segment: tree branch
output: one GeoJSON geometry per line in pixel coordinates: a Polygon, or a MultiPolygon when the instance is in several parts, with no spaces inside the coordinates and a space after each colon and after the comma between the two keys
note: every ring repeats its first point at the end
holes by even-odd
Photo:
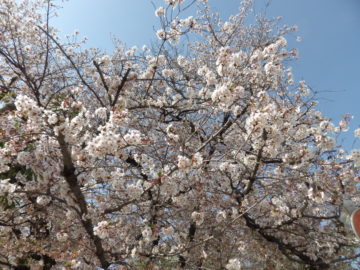
{"type": "Polygon", "coordinates": [[[60,133],[57,138],[59,144],[63,159],[63,175],[80,208],[81,213],[80,218],[82,224],[85,230],[89,236],[92,240],[95,246],[95,252],[103,268],[107,268],[109,265],[105,257],[105,252],[102,245],[100,238],[94,234],[92,220],[85,216],[88,214],[87,203],[78,183],[77,178],[75,174],[75,168],[72,161],[71,154],[65,141],[64,134],[60,133]]]}
{"type": "Polygon", "coordinates": [[[83,84],[89,89],[99,102],[102,107],[106,107],[102,100],[101,100],[99,96],[93,88],[86,82],[84,78],[80,72],[78,67],[77,67],[72,59],[65,51],[61,44],[51,35],[44,29],[40,26],[37,27],[41,30],[53,41],[63,54],[69,61],[80,79],[83,84]]]}
{"type": "Polygon", "coordinates": [[[115,106],[117,102],[121,91],[124,86],[128,76],[130,72],[130,69],[128,69],[125,74],[124,77],[123,77],[121,82],[117,89],[113,102],[111,105],[111,106],[115,106]]]}

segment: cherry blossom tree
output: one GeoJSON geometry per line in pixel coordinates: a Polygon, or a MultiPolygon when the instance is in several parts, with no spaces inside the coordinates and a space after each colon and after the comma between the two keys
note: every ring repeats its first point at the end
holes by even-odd
{"type": "Polygon", "coordinates": [[[9,269],[111,269],[111,265],[121,269],[350,269],[360,255],[354,235],[346,231],[340,219],[341,206],[344,200],[360,201],[357,186],[360,149],[347,153],[336,142],[337,134],[347,130],[348,115],[336,126],[316,109],[313,90],[303,81],[294,82],[290,64],[297,56],[296,50],[288,48],[285,36],[296,28],[279,26],[278,20],[258,16],[251,26],[246,20],[252,13],[252,1],[243,1],[237,14],[225,20],[211,11],[206,0],[168,0],[155,11],[162,27],[156,32],[158,43],[150,48],[128,48],[119,41],[113,53],[109,55],[97,49],[85,49],[77,33],[63,41],[50,23],[57,9],[56,2],[49,0],[0,0],[0,209],[0,268],[9,269]],[[195,17],[183,17],[182,11],[190,7],[198,9],[195,17]]]}

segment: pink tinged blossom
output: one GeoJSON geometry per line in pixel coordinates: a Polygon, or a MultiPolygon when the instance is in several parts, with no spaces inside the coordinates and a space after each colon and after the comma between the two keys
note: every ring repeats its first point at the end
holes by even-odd
{"type": "Polygon", "coordinates": [[[163,29],[161,29],[156,32],[157,37],[161,40],[166,40],[167,38],[167,34],[165,30],[163,29]]]}
{"type": "Polygon", "coordinates": [[[205,75],[206,83],[208,86],[213,85],[215,85],[217,82],[216,74],[213,72],[209,70],[205,75]]]}
{"type": "Polygon", "coordinates": [[[70,265],[71,269],[81,269],[83,267],[83,263],[80,261],[74,259],[74,260],[71,261],[70,265]]]}
{"type": "Polygon", "coordinates": [[[217,222],[221,222],[225,220],[227,216],[226,215],[225,211],[219,211],[216,216],[216,220],[217,222]]]}
{"type": "Polygon", "coordinates": [[[131,130],[124,136],[124,140],[129,144],[133,145],[137,144],[141,144],[143,140],[142,139],[141,133],[137,130],[131,130]]]}
{"type": "Polygon", "coordinates": [[[339,124],[339,126],[342,130],[347,131],[348,129],[348,123],[346,121],[342,120],[341,120],[339,124]]]}
{"type": "Polygon", "coordinates": [[[158,57],[153,59],[155,65],[156,63],[159,66],[165,66],[167,62],[166,60],[166,56],[162,54],[161,53],[158,57]]]}
{"type": "Polygon", "coordinates": [[[360,138],[360,128],[359,128],[355,130],[354,133],[355,137],[360,138]]]}
{"type": "Polygon", "coordinates": [[[104,239],[109,237],[109,231],[108,233],[109,226],[109,222],[107,221],[102,221],[98,223],[97,226],[94,227],[94,234],[98,236],[100,237],[98,238],[104,239]]]}
{"type": "Polygon", "coordinates": [[[103,107],[96,109],[94,114],[101,119],[104,119],[104,121],[107,117],[107,109],[103,107]]]}
{"type": "Polygon", "coordinates": [[[285,47],[287,46],[287,40],[282,36],[280,36],[276,43],[278,47],[279,46],[280,48],[280,46],[285,47]]]}
{"type": "Polygon", "coordinates": [[[163,7],[159,7],[155,12],[155,15],[158,17],[166,15],[165,14],[165,8],[163,7]]]}
{"type": "Polygon", "coordinates": [[[15,104],[17,111],[24,113],[30,117],[28,118],[33,118],[37,116],[39,117],[41,115],[42,111],[37,105],[35,101],[28,97],[24,95],[20,95],[16,97],[15,104]]]}
{"type": "Polygon", "coordinates": [[[153,233],[151,228],[148,226],[146,226],[142,232],[142,236],[144,237],[146,241],[150,241],[153,233]]]}
{"type": "Polygon", "coordinates": [[[168,236],[173,235],[174,233],[174,228],[172,226],[168,226],[168,227],[161,228],[163,229],[161,231],[163,235],[168,236]]]}
{"type": "Polygon", "coordinates": [[[179,66],[183,67],[188,64],[188,62],[185,57],[180,55],[180,56],[177,57],[177,62],[179,65],[179,66]]]}
{"type": "Polygon", "coordinates": [[[53,125],[57,123],[58,122],[58,118],[56,114],[51,114],[48,119],[49,124],[53,125]]]}
{"type": "Polygon", "coordinates": [[[228,264],[224,267],[228,270],[241,270],[241,263],[239,259],[235,258],[234,259],[230,259],[228,262],[228,264]]]}
{"type": "Polygon", "coordinates": [[[165,4],[169,5],[173,5],[176,1],[177,0],[165,0],[165,2],[164,0],[165,4]]]}
{"type": "Polygon", "coordinates": [[[204,214],[196,211],[194,211],[191,215],[192,220],[196,223],[196,225],[200,226],[204,221],[204,214]]]}
{"type": "Polygon", "coordinates": [[[196,20],[192,17],[194,16],[190,16],[184,19],[180,20],[180,24],[185,27],[192,28],[193,28],[196,23],[196,20]]]}
{"type": "Polygon", "coordinates": [[[176,72],[174,70],[170,69],[165,69],[162,71],[162,75],[166,78],[174,78],[176,74],[176,72]]]}
{"type": "Polygon", "coordinates": [[[48,204],[51,200],[51,197],[43,195],[39,196],[38,196],[36,200],[36,203],[42,206],[44,206],[48,204]]]}
{"type": "Polygon", "coordinates": [[[178,5],[184,2],[186,0],[165,0],[165,4],[173,6],[174,9],[177,5],[178,5]]]}
{"type": "Polygon", "coordinates": [[[179,169],[186,169],[190,167],[192,163],[190,159],[184,156],[179,155],[178,158],[178,165],[179,169]]]}
{"type": "Polygon", "coordinates": [[[0,180],[0,195],[6,194],[7,193],[11,193],[15,192],[16,188],[16,185],[9,183],[10,179],[6,179],[4,180],[0,180]]]}
{"type": "Polygon", "coordinates": [[[198,167],[202,165],[203,161],[203,159],[202,155],[198,152],[192,157],[192,162],[194,167],[198,167]]]}
{"type": "Polygon", "coordinates": [[[326,199],[326,194],[322,191],[313,190],[315,189],[312,187],[311,186],[308,190],[307,196],[311,199],[318,203],[323,203],[327,198],[326,199]]]}
{"type": "Polygon", "coordinates": [[[334,124],[327,120],[325,120],[320,123],[320,128],[324,130],[326,132],[334,134],[335,132],[335,128],[334,124]]]}

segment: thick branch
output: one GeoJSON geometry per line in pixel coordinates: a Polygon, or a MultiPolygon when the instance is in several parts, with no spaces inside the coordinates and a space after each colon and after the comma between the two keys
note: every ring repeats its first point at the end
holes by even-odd
{"type": "Polygon", "coordinates": [[[111,106],[115,106],[117,102],[121,91],[124,86],[128,76],[130,72],[130,69],[128,69],[125,74],[124,77],[123,77],[121,82],[117,89],[113,102],[111,105],[111,106]]]}
{"type": "Polygon", "coordinates": [[[74,165],[72,161],[71,154],[65,141],[64,135],[61,132],[57,138],[59,143],[63,159],[63,175],[71,191],[74,196],[76,201],[80,208],[81,213],[80,219],[84,228],[89,236],[92,240],[95,246],[95,252],[103,268],[107,268],[109,265],[105,257],[105,253],[102,245],[101,240],[98,236],[94,235],[93,226],[91,219],[86,217],[88,213],[86,201],[78,183],[77,178],[75,174],[75,169],[74,165]]]}
{"type": "Polygon", "coordinates": [[[272,243],[276,244],[281,252],[289,259],[296,262],[303,264],[309,265],[312,270],[328,269],[329,265],[323,261],[324,260],[319,259],[315,261],[308,256],[291,245],[283,242],[282,240],[266,232],[247,214],[243,215],[244,219],[245,217],[246,225],[250,228],[257,231],[263,238],[272,243]],[[299,260],[294,258],[293,256],[299,257],[299,260]]]}
{"type": "Polygon", "coordinates": [[[103,73],[98,63],[94,60],[93,63],[97,70],[97,72],[98,72],[105,89],[108,95],[110,105],[111,104],[112,104],[111,94],[110,96],[109,92],[109,88],[107,84],[103,73]]]}
{"type": "Polygon", "coordinates": [[[241,112],[241,113],[236,116],[237,117],[231,120],[230,119],[216,132],[212,135],[211,135],[209,139],[204,142],[196,151],[197,152],[201,151],[204,148],[212,141],[217,137],[222,135],[225,131],[231,127],[234,122],[246,113],[248,106],[245,106],[241,112]]]}
{"type": "Polygon", "coordinates": [[[265,129],[263,129],[262,139],[264,140],[263,144],[259,150],[256,159],[256,164],[254,169],[250,177],[249,178],[249,183],[245,189],[242,193],[243,196],[247,194],[251,191],[253,185],[256,179],[256,176],[260,167],[260,163],[262,159],[262,156],[263,150],[266,144],[267,137],[267,133],[265,129]]]}

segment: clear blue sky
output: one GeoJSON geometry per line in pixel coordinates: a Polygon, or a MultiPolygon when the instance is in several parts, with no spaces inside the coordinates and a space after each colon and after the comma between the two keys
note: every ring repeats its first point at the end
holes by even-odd
{"type": "MultiPolygon", "coordinates": [[[[319,109],[327,116],[333,119],[337,123],[343,114],[349,113],[353,115],[352,128],[345,137],[345,145],[347,149],[353,142],[352,130],[360,125],[360,111],[359,107],[360,91],[360,0],[272,0],[267,12],[268,17],[282,16],[285,24],[299,26],[298,35],[302,37],[301,43],[293,42],[295,35],[289,39],[289,46],[299,49],[301,59],[293,63],[295,80],[305,79],[314,90],[319,91],[319,109]]],[[[148,44],[155,39],[153,29],[157,29],[158,21],[154,14],[154,9],[151,0],[70,0],[62,4],[64,8],[59,11],[59,17],[53,23],[65,34],[73,33],[75,29],[80,31],[80,34],[89,37],[88,45],[92,47],[98,47],[108,51],[112,50],[111,36],[114,36],[126,42],[128,46],[148,44]]],[[[240,0],[209,0],[209,5],[225,16],[236,13],[240,0]]],[[[255,7],[257,11],[263,11],[265,0],[257,0],[255,7]]],[[[155,6],[164,5],[162,0],[154,0],[155,6]]]]}

